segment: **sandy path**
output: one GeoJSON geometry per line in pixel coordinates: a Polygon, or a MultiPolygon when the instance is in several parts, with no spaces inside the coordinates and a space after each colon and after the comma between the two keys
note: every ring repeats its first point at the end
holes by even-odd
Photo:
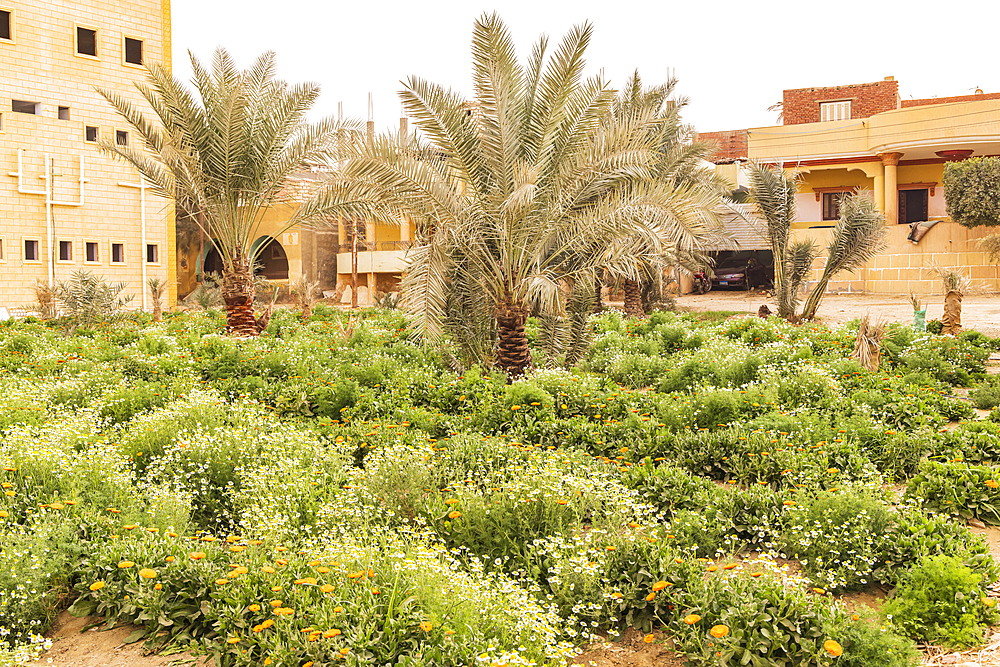
{"type": "MultiPolygon", "coordinates": [[[[882,317],[891,322],[912,322],[913,312],[907,297],[897,296],[858,294],[828,294],[822,301],[817,314],[820,321],[833,326],[869,314],[873,317],[882,317]]],[[[772,311],[776,310],[775,303],[764,294],[757,292],[733,291],[715,291],[703,295],[689,294],[677,298],[678,307],[695,311],[720,310],[730,310],[755,314],[761,304],[768,304],[772,311]]],[[[965,328],[974,329],[991,337],[1000,336],[1000,295],[966,296],[963,302],[962,323],[965,328]]],[[[927,304],[927,320],[940,319],[943,312],[943,295],[923,299],[927,304]]]]}

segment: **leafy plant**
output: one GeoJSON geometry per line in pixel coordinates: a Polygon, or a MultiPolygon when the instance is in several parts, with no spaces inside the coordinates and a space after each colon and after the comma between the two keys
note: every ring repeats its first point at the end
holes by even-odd
{"type": "Polygon", "coordinates": [[[983,578],[954,557],[942,555],[929,558],[917,565],[905,576],[897,589],[896,594],[882,609],[893,625],[909,636],[931,643],[941,643],[947,646],[961,648],[981,643],[986,628],[997,621],[996,600],[986,597],[981,585],[983,578]]]}
{"type": "Polygon", "coordinates": [[[66,315],[72,319],[75,328],[90,328],[99,323],[120,317],[124,308],[132,301],[133,295],[121,296],[127,287],[125,282],[110,284],[89,271],[76,270],[68,281],[60,281],[54,290],[54,294],[65,310],[66,315]]]}
{"type": "Polygon", "coordinates": [[[941,463],[933,461],[923,461],[920,465],[918,474],[910,480],[906,490],[907,496],[919,498],[929,510],[969,519],[974,518],[994,524],[1000,524],[1000,471],[992,467],[972,465],[960,462],[941,463]]]}

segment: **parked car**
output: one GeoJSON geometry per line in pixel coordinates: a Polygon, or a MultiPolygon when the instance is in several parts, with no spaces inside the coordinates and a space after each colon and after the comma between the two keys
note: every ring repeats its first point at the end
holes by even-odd
{"type": "Polygon", "coordinates": [[[774,265],[764,265],[756,257],[732,256],[719,261],[715,267],[712,282],[713,287],[719,287],[749,289],[770,286],[773,282],[774,265]]]}

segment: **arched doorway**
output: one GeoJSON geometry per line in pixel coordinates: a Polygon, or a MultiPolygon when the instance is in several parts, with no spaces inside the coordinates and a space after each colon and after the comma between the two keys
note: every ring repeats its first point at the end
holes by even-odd
{"type": "Polygon", "coordinates": [[[261,275],[269,280],[287,280],[289,276],[289,265],[287,256],[281,244],[274,237],[266,236],[258,239],[251,245],[251,252],[259,248],[254,271],[256,275],[261,275]]]}
{"type": "Polygon", "coordinates": [[[206,244],[203,261],[200,264],[201,271],[197,277],[199,281],[203,280],[205,275],[213,273],[221,276],[223,268],[223,261],[220,253],[213,243],[211,244],[206,244]]]}

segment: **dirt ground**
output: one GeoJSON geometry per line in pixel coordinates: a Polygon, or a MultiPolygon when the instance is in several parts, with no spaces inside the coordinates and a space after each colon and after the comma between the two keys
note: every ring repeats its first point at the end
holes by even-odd
{"type": "MultiPolygon", "coordinates": [[[[913,310],[907,297],[863,294],[828,294],[822,300],[817,315],[818,320],[829,325],[835,325],[870,314],[874,318],[882,317],[890,322],[912,322],[913,310]]],[[[714,290],[704,295],[690,294],[677,297],[678,308],[695,311],[726,310],[756,314],[761,304],[767,304],[772,311],[777,311],[774,302],[763,293],[758,292],[714,290]]],[[[1000,336],[1000,295],[976,295],[963,298],[962,323],[966,329],[973,329],[991,337],[1000,336]]],[[[927,306],[927,321],[939,319],[943,312],[944,296],[922,297],[927,306]]]]}
{"type": "Polygon", "coordinates": [[[124,644],[125,639],[137,628],[133,626],[122,626],[105,632],[96,627],[83,631],[87,626],[99,622],[100,618],[93,617],[77,618],[63,611],[48,635],[53,641],[52,648],[31,667],[179,667],[184,665],[203,666],[205,662],[186,654],[179,654],[167,656],[145,655],[142,642],[124,644]]]}

